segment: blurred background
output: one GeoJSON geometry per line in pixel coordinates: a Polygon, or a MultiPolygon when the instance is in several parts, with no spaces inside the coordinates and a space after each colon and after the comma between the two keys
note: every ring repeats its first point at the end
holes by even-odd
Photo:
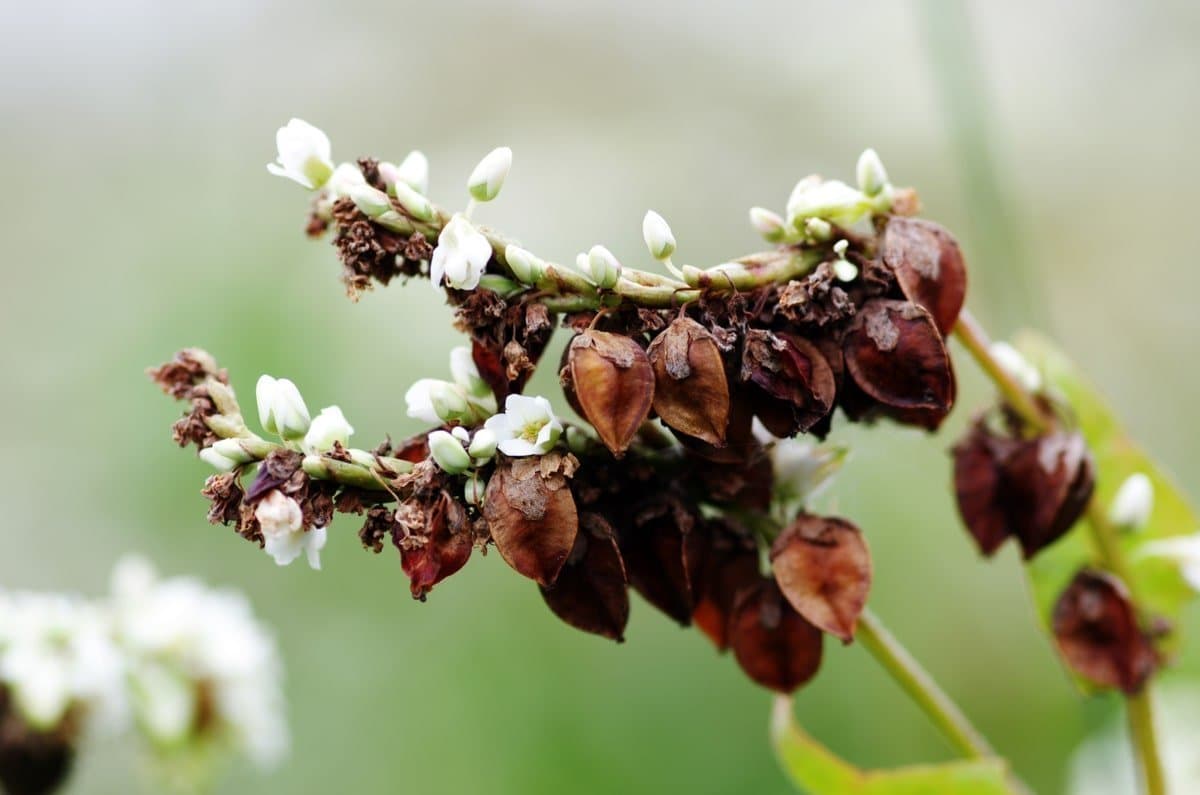
{"type": "MultiPolygon", "coordinates": [[[[877,147],[894,181],[919,188],[928,215],[957,233],[973,270],[969,303],[998,336],[1029,323],[1051,331],[1093,375],[1139,438],[1199,497],[1195,414],[1200,232],[1191,203],[1200,180],[1199,5],[1192,3],[894,3],[751,2],[719,4],[521,0],[476,3],[68,0],[0,6],[0,148],[6,178],[0,299],[0,584],[99,593],[122,552],[146,552],[169,574],[188,572],[248,590],[262,618],[275,627],[289,668],[293,758],[272,776],[236,767],[223,792],[599,793],[603,792],[786,793],[764,738],[769,698],[703,640],[637,602],[623,647],[561,626],[531,585],[490,554],[414,604],[394,553],[364,554],[351,521],[335,524],[320,572],[277,566],[226,528],[208,526],[199,492],[208,467],[171,445],[168,428],[179,412],[142,374],[184,345],[205,346],[229,369],[245,404],[261,371],[295,379],[313,408],[339,403],[364,444],[418,429],[404,414],[403,391],[419,376],[443,377],[454,337],[446,309],[423,282],[373,292],[355,306],[343,297],[332,247],[303,237],[307,193],[266,173],[276,128],[297,115],[329,132],[338,161],[368,154],[397,161],[414,147],[430,155],[434,199],[458,207],[468,171],[493,145],[513,146],[516,164],[501,197],[476,216],[560,262],[600,241],[620,255],[641,256],[640,220],[647,207],[663,213],[679,238],[679,260],[706,266],[756,248],[745,211],[755,203],[781,209],[793,182],[810,171],[850,180],[858,152],[877,147]]],[[[936,438],[894,428],[835,430],[856,452],[835,490],[838,508],[866,528],[878,565],[871,603],[1040,793],[1061,791],[1071,750],[1120,704],[1077,697],[1037,628],[1012,547],[990,563],[979,560],[952,508],[946,448],[989,391],[964,359],[959,411],[936,438]]],[[[853,762],[872,767],[949,758],[948,746],[860,649],[827,644],[823,674],[797,698],[805,727],[853,762]]],[[[137,791],[119,753],[86,757],[71,792],[137,791]]],[[[1200,670],[1195,642],[1184,650],[1181,671],[1200,670]]]]}

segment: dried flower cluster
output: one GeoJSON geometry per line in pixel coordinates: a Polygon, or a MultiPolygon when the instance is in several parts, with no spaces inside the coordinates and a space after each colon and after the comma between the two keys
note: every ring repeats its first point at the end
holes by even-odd
{"type": "Polygon", "coordinates": [[[0,591],[0,788],[15,795],[34,795],[56,791],[68,775],[78,749],[93,735],[118,736],[136,729],[154,755],[186,776],[200,774],[199,760],[206,766],[232,751],[245,754],[262,766],[275,766],[287,752],[288,738],[281,687],[282,667],[273,638],[254,617],[244,597],[235,591],[215,590],[192,578],[159,579],[147,561],[133,557],[122,560],[114,570],[111,596],[103,600],[86,600],[68,595],[0,591]]]}

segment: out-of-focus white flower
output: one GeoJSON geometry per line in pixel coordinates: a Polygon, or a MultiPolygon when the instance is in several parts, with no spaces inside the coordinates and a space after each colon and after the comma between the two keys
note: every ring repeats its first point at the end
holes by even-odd
{"type": "Polygon", "coordinates": [[[753,425],[753,434],[767,449],[772,461],[775,485],[774,492],[776,498],[786,505],[802,505],[821,494],[832,481],[848,456],[848,448],[842,445],[830,444],[818,444],[797,439],[777,439],[756,419],[753,425]]]}
{"type": "Polygon", "coordinates": [[[405,393],[405,398],[408,416],[432,424],[441,424],[445,421],[439,416],[434,407],[433,400],[433,392],[447,386],[453,386],[447,382],[436,379],[424,378],[415,382],[405,393]]]}
{"type": "Polygon", "coordinates": [[[787,205],[787,215],[790,223],[797,229],[804,229],[807,218],[818,217],[839,225],[848,226],[865,216],[872,207],[871,199],[858,190],[838,180],[822,180],[818,177],[807,177],[798,183],[789,198],[787,205]]]}
{"type": "Polygon", "coordinates": [[[1178,565],[1181,574],[1193,590],[1200,592],[1200,531],[1191,535],[1168,538],[1148,542],[1138,547],[1135,556],[1140,557],[1164,557],[1174,560],[1178,565]]]}
{"type": "Polygon", "coordinates": [[[602,289],[613,289],[621,275],[622,267],[611,252],[605,247],[601,245],[594,245],[589,251],[586,259],[587,269],[596,285],[602,289]]]}
{"type": "MultiPolygon", "coordinates": [[[[1200,691],[1195,686],[1178,682],[1167,682],[1155,691],[1155,715],[1160,757],[1166,782],[1165,791],[1177,795],[1188,795],[1196,790],[1196,782],[1200,780],[1200,691]]],[[[1141,792],[1138,771],[1123,722],[1111,720],[1108,725],[1087,739],[1077,748],[1070,761],[1068,795],[1137,795],[1141,792]]]]}
{"type": "Polygon", "coordinates": [[[859,189],[868,197],[874,197],[883,191],[888,186],[888,176],[881,160],[875,150],[868,148],[860,155],[856,167],[856,176],[859,189]]]}
{"type": "Polygon", "coordinates": [[[648,210],[644,216],[642,227],[644,241],[652,257],[661,261],[669,259],[676,249],[676,241],[671,229],[663,217],[653,210],[648,210]]]}
{"type": "Polygon", "coordinates": [[[435,463],[443,470],[452,475],[460,474],[470,468],[471,459],[460,440],[450,433],[443,430],[437,430],[429,434],[428,439],[429,452],[435,463]]]}
{"type": "Polygon", "coordinates": [[[450,372],[455,383],[462,387],[471,395],[477,397],[485,397],[492,394],[490,388],[481,376],[473,358],[471,346],[457,346],[450,351],[450,372]]]}
{"type": "Polygon", "coordinates": [[[263,534],[265,551],[280,565],[288,565],[302,554],[306,555],[310,568],[320,570],[320,552],[326,542],[327,534],[325,528],[314,528],[304,531],[302,509],[297,501],[276,489],[268,493],[256,506],[255,515],[263,534]]]}
{"type": "Polygon", "coordinates": [[[345,448],[348,444],[348,439],[355,431],[346,419],[339,406],[330,406],[323,409],[312,421],[307,432],[304,437],[303,447],[310,453],[323,452],[333,449],[334,443],[338,442],[345,448]]]}
{"type": "Polygon", "coordinates": [[[512,394],[507,397],[504,413],[495,415],[486,421],[485,428],[496,435],[498,449],[507,456],[516,457],[545,454],[553,448],[562,432],[562,424],[554,414],[551,404],[545,397],[512,394]]]}
{"type": "Polygon", "coordinates": [[[268,164],[267,168],[272,174],[290,179],[311,190],[319,189],[329,180],[334,170],[331,154],[331,144],[327,134],[303,120],[292,118],[285,127],[279,128],[276,135],[277,151],[277,162],[268,164]]]}
{"type": "Polygon", "coordinates": [[[99,607],[72,596],[0,591],[0,681],[11,693],[18,712],[30,727],[46,731],[54,729],[73,708],[79,708],[89,727],[109,731],[121,728],[127,719],[127,704],[123,687],[124,666],[118,649],[114,644],[109,616],[99,607]]]}
{"type": "Polygon", "coordinates": [[[749,210],[750,221],[754,227],[767,242],[777,242],[783,238],[787,232],[784,219],[776,213],[763,207],[754,207],[749,210]]]}
{"type": "Polygon", "coordinates": [[[268,433],[274,434],[278,432],[273,412],[273,408],[277,387],[277,379],[267,374],[262,374],[256,384],[256,400],[259,419],[262,426],[268,433]]]}
{"type": "Polygon", "coordinates": [[[492,255],[491,243],[461,214],[455,214],[440,232],[437,245],[430,260],[430,278],[436,287],[444,280],[449,287],[462,290],[470,290],[476,287],[492,255]]]}
{"type": "Polygon", "coordinates": [[[194,745],[198,752],[214,747],[213,741],[244,753],[261,766],[274,766],[287,754],[288,734],[282,689],[283,669],[273,637],[255,618],[247,600],[237,591],[210,588],[195,578],[181,577],[160,580],[149,563],[139,558],[126,558],[115,568],[112,585],[113,615],[118,638],[129,660],[129,684],[136,721],[155,747],[175,754],[194,745]],[[205,721],[195,720],[203,704],[205,721]]]}
{"type": "Polygon", "coordinates": [[[1129,529],[1141,529],[1147,524],[1153,511],[1154,501],[1154,489],[1152,481],[1145,473],[1137,472],[1126,478],[1118,489],[1110,505],[1109,516],[1110,521],[1117,526],[1129,529]]]}
{"type": "Polygon", "coordinates": [[[360,168],[356,164],[348,163],[341,163],[334,171],[324,188],[327,193],[335,199],[350,195],[350,190],[355,187],[367,184],[360,168]]]}
{"type": "Polygon", "coordinates": [[[512,150],[507,147],[499,147],[488,153],[477,165],[470,176],[467,185],[470,195],[476,200],[482,202],[492,201],[498,194],[511,168],[513,155],[512,150]]]}
{"type": "Polygon", "coordinates": [[[429,168],[428,160],[422,152],[415,150],[408,154],[398,166],[388,162],[380,162],[379,167],[379,172],[384,181],[391,189],[399,183],[403,183],[413,190],[421,194],[428,194],[429,168]]]}
{"type": "Polygon", "coordinates": [[[1007,372],[1025,389],[1032,392],[1038,391],[1042,384],[1041,373],[1018,350],[1007,342],[998,341],[991,344],[989,351],[991,355],[1000,365],[1007,372]]]}

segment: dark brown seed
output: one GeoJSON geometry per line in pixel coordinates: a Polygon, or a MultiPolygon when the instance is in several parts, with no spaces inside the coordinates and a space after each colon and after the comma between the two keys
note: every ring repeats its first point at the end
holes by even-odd
{"type": "Polygon", "coordinates": [[[652,404],[655,382],[653,369],[645,352],[635,340],[623,335],[589,329],[575,336],[568,347],[567,364],[571,390],[585,418],[592,424],[600,438],[615,456],[621,456],[635,437],[639,427],[647,418],[652,404]]]}
{"type": "Polygon", "coordinates": [[[573,548],[578,530],[578,518],[575,503],[565,477],[561,473],[545,470],[539,457],[509,459],[501,458],[487,486],[483,511],[493,540],[502,557],[517,571],[544,586],[550,586],[554,582],[573,548]]]}
{"type": "Polygon", "coordinates": [[[703,552],[702,539],[694,532],[696,517],[676,498],[669,496],[655,499],[635,514],[633,524],[621,537],[621,549],[625,562],[630,584],[651,604],[683,626],[690,624],[694,603],[692,581],[702,562],[703,552]]]}
{"type": "Polygon", "coordinates": [[[730,414],[730,393],[721,354],[713,335],[695,320],[680,316],[651,342],[647,352],[655,377],[653,408],[668,426],[715,446],[723,446],[730,414]]]}
{"type": "Polygon", "coordinates": [[[1127,590],[1121,581],[1106,573],[1084,570],[1079,572],[1057,601],[1053,613],[1053,627],[1058,647],[1068,666],[1081,676],[1101,686],[1119,689],[1130,694],[1138,692],[1158,665],[1158,657],[1150,641],[1140,628],[1127,590]]]}
{"type": "Polygon", "coordinates": [[[940,225],[925,220],[892,216],[885,227],[881,247],[882,259],[894,272],[903,293],[911,301],[927,309],[933,317],[940,332],[946,336],[954,326],[965,300],[967,276],[963,256],[955,239],[940,225]]]}
{"type": "Polygon", "coordinates": [[[817,346],[805,338],[790,333],[751,329],[745,333],[741,371],[741,380],[759,387],[751,397],[756,415],[774,435],[784,438],[806,431],[828,415],[836,395],[836,381],[833,371],[817,346]]]}
{"type": "Polygon", "coordinates": [[[1028,559],[1067,533],[1083,513],[1094,489],[1094,469],[1085,441],[1078,433],[1056,432],[1023,442],[1006,461],[1002,499],[1008,504],[1013,531],[1021,545],[1024,557],[1028,559]]]}
{"type": "Polygon", "coordinates": [[[866,603],[872,579],[872,564],[865,540],[857,527],[843,519],[801,514],[773,543],[770,555],[773,573],[780,589],[792,607],[811,623],[848,644],[853,640],[857,622],[866,603]]]}
{"type": "Polygon", "coordinates": [[[765,579],[758,586],[742,592],[730,623],[730,643],[740,667],[756,683],[781,693],[792,693],[815,676],[820,666],[823,636],[820,630],[797,613],[783,596],[773,580],[765,579]]]}
{"type": "Polygon", "coordinates": [[[413,597],[423,601],[436,584],[460,570],[467,563],[473,548],[473,538],[464,508],[446,492],[442,491],[429,506],[424,509],[425,523],[422,534],[424,541],[400,545],[402,569],[410,580],[410,590],[413,597]]]}
{"type": "Polygon", "coordinates": [[[847,370],[858,386],[868,395],[891,409],[929,412],[940,421],[953,405],[955,388],[953,374],[943,340],[927,310],[909,302],[877,298],[867,303],[858,314],[844,341],[844,351],[847,370]]]}
{"type": "Polygon", "coordinates": [[[1002,500],[1002,463],[1010,455],[1017,442],[988,433],[982,423],[976,423],[964,439],[953,448],[955,489],[958,509],[964,523],[984,556],[992,556],[1010,535],[1006,507],[1002,500]]]}
{"type": "Polygon", "coordinates": [[[552,587],[540,587],[543,598],[551,610],[566,623],[580,630],[622,642],[629,614],[629,602],[626,573],[614,531],[604,518],[594,513],[586,513],[580,516],[581,531],[577,535],[574,548],[552,587]]]}
{"type": "Polygon", "coordinates": [[[47,732],[40,732],[28,727],[11,704],[9,691],[0,685],[0,791],[14,795],[48,795],[59,790],[71,772],[75,756],[74,745],[78,724],[70,715],[59,727],[47,732]]]}
{"type": "Polygon", "coordinates": [[[695,588],[696,595],[692,618],[694,623],[714,644],[719,651],[725,651],[729,645],[730,620],[741,593],[758,586],[760,581],[758,552],[752,540],[735,536],[726,531],[713,532],[695,588]]]}
{"type": "Polygon", "coordinates": [[[740,465],[762,456],[762,446],[753,434],[754,407],[751,400],[751,390],[745,387],[734,389],[731,398],[731,407],[724,445],[719,447],[671,428],[672,432],[689,452],[699,458],[716,463],[740,465]]]}

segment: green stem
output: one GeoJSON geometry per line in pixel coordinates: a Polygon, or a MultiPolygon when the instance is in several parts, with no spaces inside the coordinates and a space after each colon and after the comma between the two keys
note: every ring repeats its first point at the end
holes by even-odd
{"type": "Polygon", "coordinates": [[[931,720],[939,730],[965,758],[975,759],[997,756],[995,752],[957,706],[940,688],[929,674],[886,628],[878,617],[867,608],[860,617],[856,634],[856,638],[931,720]]]}
{"type": "MultiPolygon", "coordinates": [[[[995,384],[1009,406],[1038,432],[1053,431],[1054,420],[1041,410],[1034,398],[992,357],[986,335],[971,314],[964,308],[953,333],[995,384]]],[[[1146,795],[1161,795],[1165,792],[1153,716],[1149,682],[1141,692],[1126,696],[1131,738],[1138,757],[1146,795]]],[[[1086,516],[1092,539],[1103,566],[1125,584],[1135,605],[1139,602],[1135,582],[1131,575],[1128,561],[1120,544],[1118,530],[1108,521],[1107,512],[1097,496],[1093,495],[1086,508],[1086,516]]]]}

